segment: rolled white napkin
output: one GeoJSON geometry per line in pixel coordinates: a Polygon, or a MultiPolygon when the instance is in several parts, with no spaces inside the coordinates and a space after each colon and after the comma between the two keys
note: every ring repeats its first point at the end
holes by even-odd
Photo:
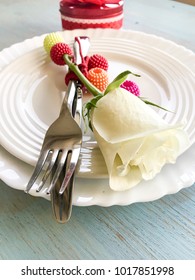
{"type": "Polygon", "coordinates": [[[117,88],[106,95],[98,101],[92,113],[92,125],[94,134],[104,158],[107,166],[109,177],[109,181],[111,189],[118,191],[126,190],[138,184],[142,179],[147,180],[152,179],[161,169],[167,163],[175,163],[176,159],[186,148],[189,144],[188,137],[181,125],[171,125],[166,122],[150,107],[137,97],[122,88],[117,88]]]}

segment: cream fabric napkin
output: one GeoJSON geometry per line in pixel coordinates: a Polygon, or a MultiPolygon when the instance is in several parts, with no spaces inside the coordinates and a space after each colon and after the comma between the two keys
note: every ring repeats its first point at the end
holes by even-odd
{"type": "Polygon", "coordinates": [[[142,179],[147,180],[152,179],[156,174],[160,172],[162,167],[167,163],[175,163],[177,157],[185,150],[189,143],[187,134],[182,130],[182,125],[169,125],[148,105],[138,98],[124,89],[119,88],[110,92],[97,102],[97,106],[92,113],[92,125],[94,134],[105,160],[108,169],[109,179],[111,189],[118,191],[126,190],[138,184],[142,179]]]}

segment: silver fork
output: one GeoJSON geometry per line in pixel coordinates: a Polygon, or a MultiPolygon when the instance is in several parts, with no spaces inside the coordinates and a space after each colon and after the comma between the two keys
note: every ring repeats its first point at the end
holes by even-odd
{"type": "Polygon", "coordinates": [[[70,91],[70,93],[67,97],[65,96],[58,119],[50,126],[46,133],[40,154],[36,166],[32,175],[28,183],[26,188],[26,192],[29,192],[32,187],[35,183],[41,172],[45,169],[45,171],[39,184],[36,190],[38,192],[42,189],[46,182],[56,162],[59,162],[56,169],[52,176],[50,185],[46,188],[46,193],[49,194],[55,185],[66,161],[70,158],[68,165],[66,169],[66,173],[59,193],[63,193],[69,182],[73,174],[79,157],[82,141],[82,132],[80,127],[77,123],[72,116],[72,101],[75,98],[70,95],[75,93],[74,91],[70,91]]]}
{"type": "MultiPolygon", "coordinates": [[[[75,172],[73,174],[69,182],[69,183],[65,189],[62,189],[64,178],[64,174],[66,174],[66,165],[65,165],[54,187],[51,192],[51,200],[53,213],[55,218],[57,222],[62,223],[66,223],[70,218],[72,210],[72,202],[73,190],[74,186],[75,172]]],[[[75,107],[73,103],[73,115],[79,126],[81,126],[82,106],[82,101],[81,97],[82,95],[82,91],[80,85],[76,83],[73,83],[70,89],[70,90],[74,90],[76,93],[75,103],[75,107]]]]}
{"type": "MultiPolygon", "coordinates": [[[[69,183],[65,189],[62,189],[64,177],[64,174],[66,174],[66,165],[64,169],[58,179],[55,186],[51,192],[51,201],[52,205],[53,213],[57,222],[62,223],[66,223],[69,219],[71,215],[72,209],[72,200],[74,184],[75,174],[73,174],[71,178],[69,183]]],[[[82,106],[82,99],[79,97],[82,96],[82,90],[80,84],[72,81],[71,80],[69,90],[76,92],[76,97],[72,103],[72,114],[79,126],[81,126],[82,106]]],[[[74,46],[75,61],[78,65],[82,62],[81,53],[84,58],[87,54],[90,46],[89,38],[85,36],[77,37],[74,46]]],[[[67,93],[72,96],[74,95],[70,92],[67,93]]]]}
{"type": "MultiPolygon", "coordinates": [[[[51,181],[49,187],[48,186],[45,193],[50,194],[56,183],[62,171],[64,164],[66,167],[66,171],[65,176],[60,189],[58,193],[62,194],[66,188],[74,172],[79,156],[81,147],[82,139],[82,132],[80,127],[74,119],[72,115],[74,108],[74,100],[82,100],[74,88],[75,82],[70,81],[69,86],[62,105],[60,114],[58,118],[49,128],[46,133],[38,161],[35,168],[33,173],[28,183],[26,188],[26,192],[29,192],[32,187],[36,182],[39,176],[44,169],[45,171],[41,180],[36,189],[37,193],[41,190],[47,181],[47,179],[51,173],[51,181]],[[52,172],[53,169],[56,172],[52,172]],[[77,94],[75,98],[76,92],[77,94]]],[[[82,59],[80,54],[82,47],[84,50],[84,56],[88,52],[89,44],[89,37],[76,37],[74,44],[74,52],[77,64],[81,63],[82,59]]],[[[82,94],[82,91],[79,92],[82,94]]]]}
{"type": "MultiPolygon", "coordinates": [[[[66,174],[66,165],[64,165],[64,168],[61,173],[54,187],[51,192],[51,201],[53,213],[55,218],[57,222],[62,223],[66,223],[70,218],[72,210],[72,199],[74,186],[75,176],[75,171],[73,174],[68,185],[64,190],[62,189],[64,177],[64,174],[66,174]]],[[[72,98],[74,94],[71,91],[75,92],[75,96],[74,100],[70,100],[70,108],[72,108],[72,115],[80,127],[81,126],[82,106],[82,99],[79,97],[82,96],[82,91],[81,86],[78,82],[70,81],[69,90],[67,93],[72,98]]],[[[85,36],[77,37],[75,39],[74,47],[75,63],[78,65],[83,62],[83,57],[87,55],[90,45],[89,38],[85,36]]],[[[68,166],[68,159],[67,164],[68,166]]],[[[54,169],[55,172],[55,166],[54,169]]]]}
{"type": "MultiPolygon", "coordinates": [[[[51,199],[53,212],[57,221],[61,223],[64,223],[68,221],[70,217],[72,208],[72,194],[73,190],[75,169],[78,159],[81,147],[82,133],[80,128],[81,124],[82,106],[82,90],[78,82],[70,81],[61,109],[60,116],[49,128],[46,134],[38,161],[30,180],[26,188],[26,192],[29,192],[32,187],[36,182],[39,176],[44,169],[44,174],[36,190],[38,192],[42,189],[50,174],[51,176],[51,182],[49,186],[46,190],[47,195],[51,193],[51,199]]],[[[82,63],[82,59],[81,55],[86,56],[90,45],[88,37],[75,37],[74,47],[75,61],[78,64],[82,63]]]]}

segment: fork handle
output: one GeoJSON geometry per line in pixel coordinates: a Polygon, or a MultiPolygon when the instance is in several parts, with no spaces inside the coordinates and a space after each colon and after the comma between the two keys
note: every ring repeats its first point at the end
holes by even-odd
{"type": "Polygon", "coordinates": [[[66,92],[65,91],[65,96],[61,107],[60,114],[60,115],[65,113],[65,110],[67,110],[67,106],[68,108],[72,115],[73,115],[73,111],[72,110],[73,106],[73,102],[74,102],[77,89],[77,82],[73,81],[70,81],[68,85],[68,88],[66,92]]]}
{"type": "Polygon", "coordinates": [[[69,184],[66,190],[63,194],[59,194],[59,191],[61,187],[61,183],[62,181],[60,178],[57,182],[51,193],[51,196],[52,208],[54,216],[57,222],[62,223],[67,223],[70,218],[72,210],[72,199],[74,184],[74,173],[70,180],[69,184]]]}

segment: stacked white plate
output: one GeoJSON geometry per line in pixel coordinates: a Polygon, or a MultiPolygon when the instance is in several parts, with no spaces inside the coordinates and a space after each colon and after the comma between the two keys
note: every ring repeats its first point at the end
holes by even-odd
{"type": "MultiPolygon", "coordinates": [[[[143,181],[137,186],[128,191],[122,192],[114,192],[109,187],[105,164],[92,135],[88,132],[83,138],[83,146],[78,167],[73,200],[73,204],[82,206],[95,205],[109,206],[118,204],[123,205],[139,202],[155,200],[167,194],[174,193],[185,187],[191,186],[195,180],[195,65],[195,54],[189,50],[170,41],[151,35],[140,32],[90,29],[88,30],[65,31],[61,33],[67,43],[72,45],[75,36],[85,35],[90,37],[91,45],[90,54],[98,53],[103,55],[109,60],[109,76],[111,80],[124,70],[130,70],[141,75],[140,79],[133,76],[129,77],[138,84],[141,90],[141,95],[174,113],[170,113],[157,109],[159,114],[170,123],[185,122],[185,129],[189,136],[190,146],[178,159],[174,165],[166,165],[160,174],[152,180],[147,182],[143,181]]],[[[1,178],[8,186],[19,189],[24,190],[36,163],[45,133],[48,127],[58,116],[65,88],[64,79],[67,68],[53,65],[43,48],[44,35],[11,46],[0,53],[0,94],[1,102],[0,106],[1,116],[0,128],[1,132],[1,159],[0,170],[1,178]]],[[[31,194],[49,199],[44,190],[38,194],[32,189],[31,194]]]]}

